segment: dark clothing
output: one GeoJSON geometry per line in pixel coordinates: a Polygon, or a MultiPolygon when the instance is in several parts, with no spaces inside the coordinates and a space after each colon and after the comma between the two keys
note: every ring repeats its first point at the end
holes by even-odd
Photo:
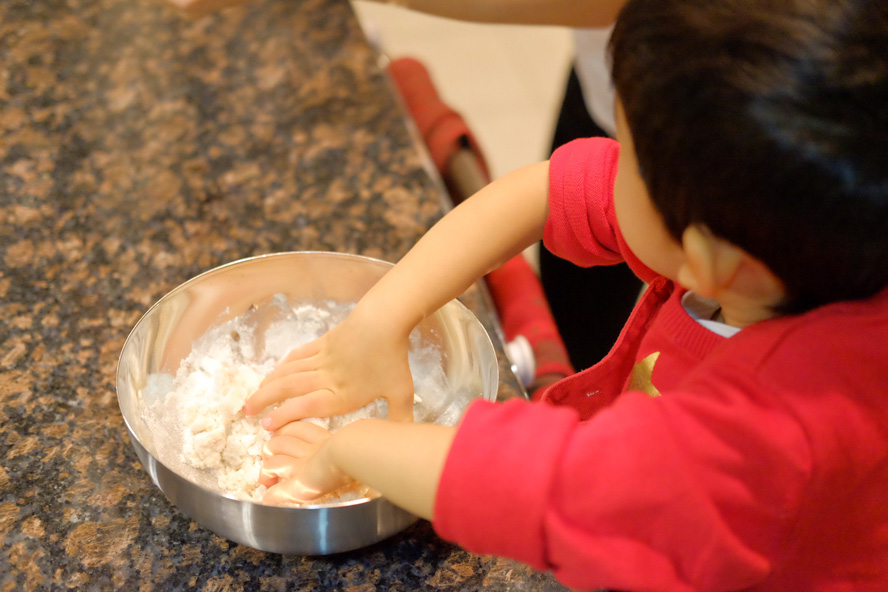
{"type": "MultiPolygon", "coordinates": [[[[641,282],[624,262],[617,265],[582,268],[552,254],[540,242],[540,268],[541,282],[560,333],[574,367],[577,371],[590,367],[605,356],[615,341],[633,308],[642,286],[641,282]]],[[[608,136],[589,115],[576,73],[572,68],[567,84],[561,109],[554,132],[552,151],[576,138],[608,136]]]]}

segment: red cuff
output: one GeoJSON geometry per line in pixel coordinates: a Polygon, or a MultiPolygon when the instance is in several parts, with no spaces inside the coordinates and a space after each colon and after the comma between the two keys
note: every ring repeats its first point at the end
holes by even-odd
{"type": "Polygon", "coordinates": [[[613,140],[605,138],[590,138],[571,142],[559,148],[550,158],[549,179],[549,213],[544,230],[544,244],[553,253],[584,267],[615,264],[623,261],[616,238],[616,220],[613,211],[613,191],[619,155],[619,144],[613,140]]]}
{"type": "Polygon", "coordinates": [[[549,170],[549,213],[544,230],[544,244],[551,252],[580,266],[611,265],[624,262],[645,282],[651,282],[657,275],[636,258],[625,242],[619,228],[613,204],[613,193],[620,147],[616,141],[606,138],[586,138],[571,142],[561,147],[551,156],[549,170]]]}

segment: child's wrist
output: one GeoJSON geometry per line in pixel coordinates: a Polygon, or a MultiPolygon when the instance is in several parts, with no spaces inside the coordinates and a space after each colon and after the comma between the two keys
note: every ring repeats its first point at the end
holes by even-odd
{"type": "Polygon", "coordinates": [[[404,306],[402,302],[392,301],[381,301],[377,299],[365,299],[359,301],[352,313],[356,320],[366,326],[372,327],[382,335],[393,335],[406,338],[412,330],[423,318],[423,313],[411,310],[409,306],[404,306]]]}

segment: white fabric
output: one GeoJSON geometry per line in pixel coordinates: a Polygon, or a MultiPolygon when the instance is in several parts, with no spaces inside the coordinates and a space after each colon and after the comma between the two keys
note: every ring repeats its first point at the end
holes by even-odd
{"type": "Polygon", "coordinates": [[[614,103],[614,90],[610,75],[610,65],[607,54],[607,44],[613,27],[574,29],[574,37],[576,52],[576,71],[582,90],[587,109],[595,122],[612,137],[615,137],[614,103]]]}
{"type": "Polygon", "coordinates": [[[682,298],[682,306],[689,315],[700,324],[716,334],[728,338],[738,333],[741,329],[711,319],[718,313],[720,306],[717,301],[710,299],[703,298],[694,293],[689,291],[682,298]]]}

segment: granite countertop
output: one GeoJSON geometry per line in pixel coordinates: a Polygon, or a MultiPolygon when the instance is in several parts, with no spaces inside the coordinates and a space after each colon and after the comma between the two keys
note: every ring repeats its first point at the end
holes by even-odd
{"type": "MultiPolygon", "coordinates": [[[[289,250],[343,251],[396,261],[447,208],[447,197],[416,143],[375,51],[367,44],[347,0],[262,0],[198,21],[185,20],[162,0],[19,0],[0,4],[0,460],[0,592],[27,590],[476,590],[560,590],[552,578],[508,560],[473,555],[439,539],[425,521],[369,548],[325,557],[286,556],[261,552],[216,536],[173,507],[143,469],[128,439],[117,404],[115,386],[116,361],[129,331],[153,302],[184,281],[215,266],[249,256],[289,250]]],[[[475,288],[465,298],[495,336],[497,327],[482,290],[475,288]]],[[[499,397],[517,396],[514,377],[505,369],[499,397]]]]}

